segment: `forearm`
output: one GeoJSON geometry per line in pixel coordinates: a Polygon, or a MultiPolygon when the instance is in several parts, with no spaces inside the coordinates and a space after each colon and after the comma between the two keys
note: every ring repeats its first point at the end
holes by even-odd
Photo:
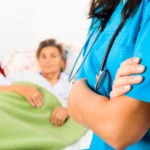
{"type": "Polygon", "coordinates": [[[149,126],[149,120],[146,118],[150,117],[148,113],[149,113],[149,108],[146,104],[145,110],[146,108],[147,113],[141,113],[139,110],[141,106],[132,105],[132,101],[134,101],[135,100],[125,97],[120,97],[111,101],[107,98],[103,96],[99,95],[95,93],[89,89],[85,82],[77,83],[78,84],[80,84],[78,86],[74,85],[70,96],[69,103],[69,108],[70,116],[74,118],[75,120],[79,122],[78,120],[79,118],[79,114],[75,114],[75,112],[71,112],[71,110],[75,107],[78,109],[81,115],[84,119],[85,124],[90,128],[98,135],[108,143],[117,149],[122,149],[136,142],[142,138],[146,132],[149,126]],[[141,133],[138,132],[139,128],[141,131],[141,133]],[[123,105],[127,101],[127,105],[123,105]],[[130,107],[131,104],[131,109],[130,107]],[[133,110],[132,112],[130,111],[133,110]]]}
{"type": "MultiPolygon", "coordinates": [[[[75,84],[73,87],[71,93],[69,97],[69,101],[68,106],[69,113],[73,119],[80,123],[85,125],[91,128],[91,121],[93,126],[94,123],[97,123],[97,120],[96,122],[91,119],[93,119],[93,115],[97,115],[96,109],[97,110],[99,110],[99,105],[101,105],[101,103],[107,103],[108,101],[108,99],[104,97],[100,100],[99,97],[99,95],[91,91],[86,84],[82,83],[82,91],[81,88],[77,87],[77,89],[75,84]]],[[[96,118],[95,116],[94,118],[96,118]]]]}
{"type": "Polygon", "coordinates": [[[83,125],[83,124],[94,131],[96,134],[101,135],[102,135],[101,132],[106,131],[104,128],[107,127],[103,124],[106,123],[105,117],[106,118],[110,117],[111,116],[106,117],[107,114],[103,115],[105,111],[105,109],[109,100],[108,98],[101,96],[97,94],[90,90],[89,91],[89,87],[85,84],[87,83],[82,82],[80,85],[80,87],[75,85],[77,84],[75,83],[74,85],[71,92],[69,99],[69,113],[72,118],[78,122],[83,125]],[[99,128],[99,127],[101,127],[100,131],[99,128]],[[74,111],[77,110],[79,111],[74,111]]]}
{"type": "Polygon", "coordinates": [[[13,92],[14,90],[14,86],[10,85],[11,86],[0,86],[0,92],[13,92]]]}
{"type": "Polygon", "coordinates": [[[74,95],[70,94],[68,100],[68,112],[70,117],[74,120],[80,124],[85,127],[87,127],[87,125],[84,120],[81,113],[77,107],[76,105],[76,101],[72,100],[72,96],[74,95]]]}

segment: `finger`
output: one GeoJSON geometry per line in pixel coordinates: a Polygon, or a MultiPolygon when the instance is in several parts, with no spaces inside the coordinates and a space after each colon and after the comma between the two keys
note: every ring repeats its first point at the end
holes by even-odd
{"type": "Polygon", "coordinates": [[[42,105],[43,101],[43,97],[41,93],[37,90],[36,94],[37,94],[39,104],[42,105]]]}
{"type": "Polygon", "coordinates": [[[64,124],[68,117],[68,116],[65,111],[61,112],[60,111],[59,117],[60,119],[59,124],[60,126],[64,124]]]}
{"type": "Polygon", "coordinates": [[[129,91],[131,90],[131,86],[129,85],[125,85],[127,86],[122,86],[115,89],[111,91],[110,96],[111,99],[113,99],[123,95],[129,91]]]}
{"type": "Polygon", "coordinates": [[[62,125],[64,121],[64,115],[60,112],[62,111],[57,111],[57,113],[55,117],[55,121],[53,122],[55,122],[55,126],[58,127],[62,125]]]}
{"type": "Polygon", "coordinates": [[[38,107],[37,95],[32,95],[34,94],[30,93],[29,94],[31,98],[33,103],[34,103],[35,107],[38,107]]]}
{"type": "Polygon", "coordinates": [[[35,106],[33,107],[37,107],[37,104],[34,98],[33,94],[33,90],[28,90],[27,96],[29,97],[30,103],[31,103],[35,106]]]}
{"type": "Polygon", "coordinates": [[[59,113],[58,115],[57,113],[57,125],[60,126],[63,124],[65,119],[63,114],[59,113]]]}
{"type": "Polygon", "coordinates": [[[35,107],[35,105],[33,101],[32,102],[32,97],[29,96],[31,95],[26,95],[25,97],[32,106],[35,107]]]}
{"type": "Polygon", "coordinates": [[[57,113],[56,109],[55,109],[52,114],[51,118],[51,122],[55,127],[57,123],[56,117],[57,119],[57,113]]]}
{"type": "Polygon", "coordinates": [[[135,64],[133,65],[127,65],[129,66],[119,68],[116,75],[116,78],[124,76],[128,76],[132,74],[139,74],[143,72],[144,72],[145,68],[143,65],[135,64]]]}
{"type": "Polygon", "coordinates": [[[53,121],[53,125],[57,127],[58,125],[59,127],[59,121],[57,116],[56,114],[53,121]]]}
{"type": "Polygon", "coordinates": [[[61,116],[61,119],[59,123],[59,126],[61,126],[65,123],[66,119],[66,117],[65,116],[61,116]]]}
{"type": "Polygon", "coordinates": [[[42,105],[42,101],[39,93],[40,92],[35,93],[32,95],[32,99],[38,108],[39,107],[42,105]]]}
{"type": "Polygon", "coordinates": [[[54,126],[55,122],[56,112],[55,109],[52,113],[51,118],[51,122],[54,126]]]}
{"type": "Polygon", "coordinates": [[[41,107],[42,105],[42,101],[40,97],[37,97],[36,101],[37,100],[38,107],[41,107]]]}
{"type": "Polygon", "coordinates": [[[32,96],[32,100],[35,105],[35,107],[39,107],[39,102],[38,104],[37,98],[33,97],[32,96]]]}
{"type": "Polygon", "coordinates": [[[40,95],[41,94],[38,95],[35,97],[37,105],[39,106],[37,107],[41,107],[42,105],[42,99],[40,95]]]}
{"type": "Polygon", "coordinates": [[[65,120],[64,119],[60,119],[62,120],[59,120],[59,126],[62,126],[64,124],[65,120]]]}
{"type": "Polygon", "coordinates": [[[121,63],[120,67],[122,67],[127,65],[138,64],[140,63],[140,58],[136,57],[132,58],[130,58],[121,63]]]}
{"type": "Polygon", "coordinates": [[[119,87],[119,86],[123,86],[128,85],[137,84],[143,81],[143,77],[141,76],[125,76],[123,77],[119,77],[115,79],[113,85],[113,89],[119,87]]]}

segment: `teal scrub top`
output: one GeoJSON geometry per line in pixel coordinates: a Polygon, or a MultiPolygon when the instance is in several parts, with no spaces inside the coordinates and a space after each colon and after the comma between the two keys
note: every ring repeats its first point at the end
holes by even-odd
{"type": "MultiPolygon", "coordinates": [[[[122,29],[115,40],[108,57],[105,67],[109,72],[102,86],[98,91],[98,93],[109,98],[109,95],[112,89],[112,85],[116,74],[116,72],[122,62],[127,59],[133,57],[138,57],[142,59],[141,63],[146,67],[146,71],[141,75],[144,77],[144,81],[141,84],[133,85],[131,91],[126,94],[127,96],[146,102],[150,102],[150,56],[150,0],[142,0],[142,1],[135,14],[130,17],[126,22],[122,29]]],[[[87,78],[89,87],[94,91],[96,74],[98,74],[99,70],[104,54],[112,36],[117,28],[121,21],[121,13],[123,6],[122,0],[120,0],[120,3],[112,15],[105,28],[103,32],[101,32],[97,40],[94,44],[92,48],[90,53],[82,66],[76,76],[75,80],[83,78],[87,78]]],[[[133,145],[129,146],[126,150],[150,150],[150,129],[146,134],[140,141],[133,145]]],[[[107,143],[94,134],[90,150],[113,150],[107,143]]],[[[83,58],[88,51],[93,39],[97,32],[100,23],[101,22],[97,21],[94,26],[89,29],[92,33],[92,35],[89,40],[85,48],[83,54],[83,58]]],[[[92,23],[96,21],[96,17],[92,21],[92,23]]]]}

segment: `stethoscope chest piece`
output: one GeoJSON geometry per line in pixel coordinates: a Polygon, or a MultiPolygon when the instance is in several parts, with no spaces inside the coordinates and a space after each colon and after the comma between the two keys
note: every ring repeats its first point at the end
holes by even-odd
{"type": "MultiPolygon", "coordinates": [[[[97,92],[98,90],[102,85],[107,75],[108,71],[106,68],[104,71],[104,69],[106,65],[107,59],[111,49],[116,38],[122,28],[124,24],[123,20],[119,25],[116,30],[112,36],[112,37],[109,43],[103,58],[102,57],[102,62],[100,66],[99,72],[96,76],[96,80],[95,89],[97,92]]],[[[86,47],[91,36],[92,36],[92,31],[91,34],[90,33],[89,37],[83,48],[80,53],[74,65],[70,74],[69,80],[72,80],[76,75],[80,69],[90,53],[94,44],[97,40],[99,36],[100,32],[101,34],[101,29],[100,27],[89,49],[84,57],[84,58],[81,63],[81,64],[78,68],[74,75],[72,75],[75,67],[83,51],[86,47]]]]}
{"type": "Polygon", "coordinates": [[[99,74],[96,75],[96,79],[95,90],[97,91],[99,88],[100,87],[102,86],[105,80],[108,73],[108,71],[106,70],[102,70],[104,71],[100,71],[99,74]]]}

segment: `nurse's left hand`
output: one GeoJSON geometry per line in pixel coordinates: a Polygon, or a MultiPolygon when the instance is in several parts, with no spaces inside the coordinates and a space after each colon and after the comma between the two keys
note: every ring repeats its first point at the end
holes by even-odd
{"type": "Polygon", "coordinates": [[[133,74],[140,74],[144,72],[145,68],[143,65],[140,65],[140,59],[138,58],[131,58],[129,59],[128,59],[121,64],[119,69],[118,70],[114,81],[113,84],[112,90],[110,94],[110,99],[113,99],[125,94],[126,93],[131,90],[131,85],[134,84],[140,84],[138,83],[142,82],[143,78],[141,75],[135,76],[130,76],[133,74]]]}
{"type": "Polygon", "coordinates": [[[67,108],[61,107],[56,107],[52,113],[50,120],[53,125],[57,127],[62,126],[68,118],[69,117],[68,110],[67,108]]]}

